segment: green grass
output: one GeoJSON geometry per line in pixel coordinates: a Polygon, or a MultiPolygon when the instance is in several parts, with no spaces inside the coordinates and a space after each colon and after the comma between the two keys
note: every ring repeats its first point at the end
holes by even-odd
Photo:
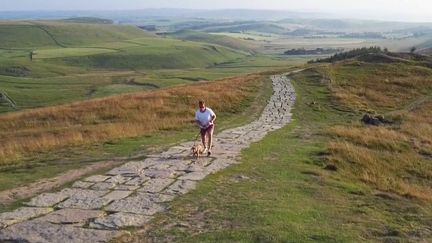
{"type": "Polygon", "coordinates": [[[116,52],[116,50],[99,48],[59,48],[55,49],[49,49],[37,50],[33,51],[33,59],[40,59],[55,58],[66,57],[73,56],[71,57],[93,55],[105,53],[111,53],[116,52]]]}
{"type": "Polygon", "coordinates": [[[258,47],[254,43],[224,35],[216,34],[209,34],[204,32],[190,31],[180,31],[169,35],[171,37],[183,40],[210,43],[223,46],[237,50],[242,50],[247,52],[251,52],[254,48],[258,47]]]}
{"type": "Polygon", "coordinates": [[[114,242],[161,242],[165,241],[176,242],[388,242],[428,241],[432,239],[429,233],[432,206],[418,201],[402,198],[396,199],[386,199],[374,196],[373,189],[351,177],[346,177],[339,173],[325,170],[323,157],[326,153],[326,144],[330,139],[323,131],[336,124],[343,124],[355,119],[356,114],[339,110],[338,106],[332,103],[329,91],[318,73],[311,71],[306,71],[293,77],[298,97],[294,112],[294,121],[284,128],[272,133],[262,140],[242,152],[241,164],[233,166],[207,178],[200,182],[197,189],[170,203],[170,211],[158,215],[145,229],[115,240],[114,242]]]}
{"type": "Polygon", "coordinates": [[[149,36],[149,34],[136,27],[130,26],[121,26],[101,24],[67,23],[63,22],[47,21],[23,21],[21,22],[11,21],[0,22],[0,48],[5,49],[21,49],[30,50],[36,47],[70,47],[98,43],[112,42],[149,36]]]}
{"type": "Polygon", "coordinates": [[[128,42],[139,45],[136,47],[125,48],[120,52],[100,54],[83,57],[67,57],[59,59],[52,59],[53,62],[63,62],[68,65],[77,66],[82,66],[95,68],[112,69],[158,69],[193,68],[203,68],[214,65],[218,63],[242,57],[244,57],[244,54],[223,47],[193,42],[186,42],[178,40],[165,38],[143,38],[131,40],[128,42]]]}

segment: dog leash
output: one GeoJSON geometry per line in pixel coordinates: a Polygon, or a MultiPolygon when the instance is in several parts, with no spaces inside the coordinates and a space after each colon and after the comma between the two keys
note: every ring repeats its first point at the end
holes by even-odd
{"type": "Polygon", "coordinates": [[[196,137],[194,141],[194,146],[195,146],[198,139],[201,133],[201,132],[200,130],[196,137]]]}

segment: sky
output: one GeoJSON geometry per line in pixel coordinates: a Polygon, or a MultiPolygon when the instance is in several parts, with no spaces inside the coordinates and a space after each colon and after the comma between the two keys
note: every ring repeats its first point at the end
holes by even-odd
{"type": "Polygon", "coordinates": [[[154,8],[176,8],[199,9],[225,9],[229,8],[254,9],[265,9],[284,10],[332,13],[348,17],[353,16],[374,16],[377,18],[388,18],[386,17],[399,18],[402,20],[423,20],[432,21],[432,0],[300,0],[195,0],[0,0],[0,11],[55,10],[124,10],[154,8]]]}

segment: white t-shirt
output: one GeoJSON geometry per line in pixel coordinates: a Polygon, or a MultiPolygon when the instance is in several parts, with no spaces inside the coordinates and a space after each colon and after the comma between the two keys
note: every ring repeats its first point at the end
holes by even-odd
{"type": "Polygon", "coordinates": [[[196,111],[196,115],[195,119],[199,121],[201,128],[205,128],[209,126],[210,121],[212,120],[212,116],[215,116],[215,114],[212,109],[211,109],[207,107],[206,106],[206,110],[203,112],[202,112],[199,110],[196,111]]]}

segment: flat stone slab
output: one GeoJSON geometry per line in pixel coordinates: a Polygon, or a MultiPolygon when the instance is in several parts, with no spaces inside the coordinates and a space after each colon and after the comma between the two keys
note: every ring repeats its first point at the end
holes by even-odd
{"type": "Polygon", "coordinates": [[[168,178],[172,178],[176,177],[177,173],[175,170],[163,169],[159,169],[157,170],[149,170],[144,172],[144,175],[150,178],[164,178],[162,179],[168,178]]]}
{"type": "Polygon", "coordinates": [[[77,181],[71,186],[74,188],[78,188],[87,189],[91,187],[91,186],[95,184],[94,182],[87,182],[81,181],[77,181]]]}
{"type": "Polygon", "coordinates": [[[172,179],[151,179],[144,184],[142,188],[138,189],[138,191],[148,192],[155,193],[159,192],[166,188],[168,186],[176,180],[172,179]]]}
{"type": "Polygon", "coordinates": [[[100,190],[104,191],[112,189],[117,185],[115,183],[101,182],[94,184],[91,188],[91,189],[96,190],[100,190]]]}
{"type": "Polygon", "coordinates": [[[103,196],[109,192],[108,190],[104,191],[100,191],[87,189],[69,188],[65,188],[67,189],[63,189],[60,193],[61,193],[68,196],[69,198],[80,199],[90,199],[99,198],[103,196]]]}
{"type": "Polygon", "coordinates": [[[84,179],[84,181],[89,182],[93,182],[97,183],[98,182],[102,182],[110,178],[109,176],[95,175],[93,176],[91,176],[84,179]]]}
{"type": "Polygon", "coordinates": [[[119,200],[127,197],[133,193],[132,191],[113,191],[102,197],[112,201],[115,200],[119,200]]]}
{"type": "Polygon", "coordinates": [[[137,177],[125,183],[125,185],[134,186],[140,186],[144,183],[150,179],[151,178],[143,177],[137,177]]]}
{"type": "Polygon", "coordinates": [[[11,212],[7,212],[0,214],[0,229],[11,225],[14,224],[28,220],[51,212],[54,210],[51,208],[46,208],[26,207],[21,207],[11,212]]]}
{"type": "Polygon", "coordinates": [[[70,198],[65,201],[59,204],[58,207],[61,208],[87,209],[89,210],[93,209],[101,209],[112,201],[111,199],[105,198],[86,198],[82,199],[74,198],[70,198]]]}
{"type": "Polygon", "coordinates": [[[110,212],[119,212],[139,214],[146,215],[150,216],[160,212],[164,211],[164,207],[153,200],[152,199],[142,195],[138,195],[130,197],[117,201],[115,201],[106,207],[105,209],[110,212]]]}
{"type": "Polygon", "coordinates": [[[69,196],[62,193],[43,193],[31,199],[30,202],[26,203],[25,204],[29,206],[40,207],[51,207],[65,200],[69,196]]]}
{"type": "Polygon", "coordinates": [[[132,178],[128,177],[125,177],[121,175],[118,175],[114,176],[104,182],[116,184],[122,184],[130,180],[132,178]]]}
{"type": "Polygon", "coordinates": [[[134,191],[138,189],[139,188],[141,187],[137,186],[123,185],[119,185],[115,187],[114,190],[123,191],[134,191]]]}
{"type": "Polygon", "coordinates": [[[55,211],[51,213],[40,218],[35,219],[38,221],[43,221],[56,224],[72,224],[75,226],[80,225],[78,226],[82,226],[92,219],[95,218],[99,218],[104,216],[107,214],[103,211],[93,210],[70,209],[60,209],[62,210],[55,211]]]}
{"type": "Polygon", "coordinates": [[[136,170],[132,168],[125,168],[119,167],[121,168],[115,168],[108,172],[107,174],[110,175],[121,175],[127,177],[139,176],[141,170],[136,170]]]}
{"type": "Polygon", "coordinates": [[[121,175],[126,177],[131,176],[136,176],[140,174],[144,169],[149,167],[157,163],[158,162],[147,160],[143,161],[137,161],[129,162],[120,167],[112,169],[112,170],[107,173],[107,175],[121,175]]]}
{"type": "Polygon", "coordinates": [[[102,218],[97,218],[94,222],[90,223],[89,227],[91,228],[102,229],[119,229],[127,227],[141,227],[143,226],[150,221],[153,217],[149,216],[135,214],[129,213],[115,213],[102,218]]]}
{"type": "Polygon", "coordinates": [[[107,242],[111,239],[119,235],[120,232],[116,231],[99,230],[91,229],[87,229],[65,225],[58,225],[40,221],[28,221],[14,225],[6,229],[0,231],[0,242],[29,242],[58,243],[62,242],[67,243],[78,243],[101,242],[107,242]]]}

